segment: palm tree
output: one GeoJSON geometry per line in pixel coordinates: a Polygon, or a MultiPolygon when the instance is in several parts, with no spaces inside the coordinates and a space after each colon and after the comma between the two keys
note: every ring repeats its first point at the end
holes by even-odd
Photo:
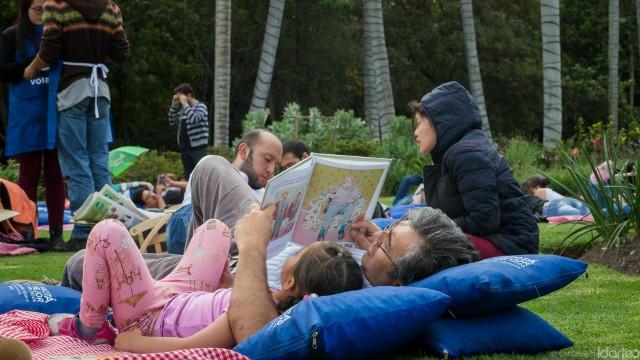
{"type": "Polygon", "coordinates": [[[619,0],[609,0],[609,44],[608,48],[609,70],[609,84],[608,88],[609,108],[609,115],[611,123],[611,130],[615,136],[618,131],[618,110],[619,88],[619,27],[620,23],[619,12],[619,0]]]}
{"type": "Polygon", "coordinates": [[[365,116],[372,132],[372,138],[383,139],[389,134],[391,121],[395,115],[395,108],[391,83],[389,65],[384,32],[384,26],[382,0],[363,0],[363,27],[365,102],[365,116]]]}
{"type": "Polygon", "coordinates": [[[257,111],[265,108],[266,103],[269,92],[273,74],[281,27],[285,4],[285,0],[270,0],[269,8],[262,49],[260,61],[250,109],[250,111],[257,111]]]}
{"type": "Polygon", "coordinates": [[[231,54],[230,42],[231,34],[231,0],[216,0],[215,23],[215,58],[214,81],[214,146],[229,146],[229,113],[230,91],[230,68],[231,62],[230,58],[231,54]]]}
{"type": "Polygon", "coordinates": [[[491,133],[486,109],[481,75],[477,51],[472,0],[460,0],[460,7],[463,30],[469,79],[471,90],[480,111],[482,122],[482,129],[491,140],[491,133]]]}
{"type": "Polygon", "coordinates": [[[544,119],[543,134],[543,143],[545,148],[554,148],[561,139],[562,133],[562,99],[561,76],[561,53],[560,30],[560,13],[559,0],[541,0],[541,24],[543,56],[544,119]]]}

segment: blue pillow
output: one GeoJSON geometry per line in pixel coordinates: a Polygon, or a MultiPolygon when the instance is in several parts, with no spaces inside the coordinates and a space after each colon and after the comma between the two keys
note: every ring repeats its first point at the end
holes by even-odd
{"type": "Polygon", "coordinates": [[[504,256],[486,259],[482,261],[447,269],[410,285],[416,287],[429,288],[445,293],[451,297],[451,304],[450,309],[455,316],[463,316],[488,313],[513,306],[525,301],[543,296],[563,287],[571,282],[586,271],[587,263],[555,255],[519,255],[517,256],[504,256]]]}
{"type": "Polygon", "coordinates": [[[453,357],[470,356],[484,354],[507,353],[533,354],[544,351],[557,350],[572,346],[573,342],[539,316],[526,309],[517,306],[496,313],[488,314],[477,317],[456,319],[442,318],[433,322],[424,336],[422,342],[426,349],[444,358],[453,357]]]}
{"type": "Polygon", "coordinates": [[[28,283],[20,284],[13,283],[9,284],[4,283],[0,285],[0,313],[4,313],[13,310],[23,310],[32,311],[50,314],[57,313],[78,313],[80,308],[80,303],[81,293],[72,289],[60,286],[28,283]]]}
{"type": "Polygon", "coordinates": [[[305,300],[289,309],[233,349],[253,359],[282,359],[319,357],[341,359],[380,356],[382,353],[396,349],[413,340],[421,334],[431,321],[438,317],[448,306],[449,298],[440,292],[424,289],[404,287],[377,287],[305,300]]]}

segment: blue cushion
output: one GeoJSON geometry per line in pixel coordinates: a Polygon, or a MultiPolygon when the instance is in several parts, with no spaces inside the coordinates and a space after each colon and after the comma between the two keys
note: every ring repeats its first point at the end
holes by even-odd
{"type": "Polygon", "coordinates": [[[57,313],[79,313],[81,293],[75,290],[61,286],[33,284],[8,284],[4,283],[0,285],[0,313],[4,313],[13,310],[26,310],[50,314],[57,313]]]}
{"type": "Polygon", "coordinates": [[[581,261],[554,255],[521,255],[517,256],[504,256],[486,259],[482,261],[450,268],[410,285],[417,287],[429,288],[445,293],[451,297],[451,310],[455,316],[462,316],[487,313],[510,307],[531,299],[543,296],[567,285],[586,271],[587,264],[581,261]]]}
{"type": "Polygon", "coordinates": [[[477,317],[453,319],[449,318],[442,318],[435,321],[430,325],[422,340],[426,349],[437,354],[442,357],[453,357],[470,356],[484,354],[509,353],[533,354],[544,351],[556,350],[572,346],[573,342],[539,316],[526,309],[518,307],[514,307],[495,313],[482,315],[477,317]]]}
{"type": "Polygon", "coordinates": [[[438,317],[448,306],[449,298],[440,292],[424,289],[404,287],[377,287],[305,300],[294,306],[266,325],[256,333],[237,345],[234,350],[255,359],[282,359],[319,357],[340,359],[378,356],[382,353],[396,349],[406,344],[421,334],[431,321],[438,317]]]}

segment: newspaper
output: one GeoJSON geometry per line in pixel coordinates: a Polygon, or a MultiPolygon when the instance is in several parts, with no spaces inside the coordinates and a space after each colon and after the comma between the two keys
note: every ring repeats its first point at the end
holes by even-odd
{"type": "Polygon", "coordinates": [[[101,190],[90,195],[81,207],[76,212],[73,217],[73,222],[94,224],[105,219],[116,219],[122,222],[128,229],[143,221],[151,217],[147,212],[143,212],[135,206],[131,200],[116,191],[107,184],[101,190]]]}

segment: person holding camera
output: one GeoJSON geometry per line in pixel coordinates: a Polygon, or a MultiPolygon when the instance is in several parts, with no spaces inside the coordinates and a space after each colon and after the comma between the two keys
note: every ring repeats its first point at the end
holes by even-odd
{"type": "Polygon", "coordinates": [[[175,88],[168,116],[169,124],[178,126],[177,137],[177,141],[180,148],[185,177],[187,180],[199,160],[207,154],[207,148],[209,137],[208,108],[205,104],[195,99],[193,89],[189,83],[184,83],[175,88]]]}

